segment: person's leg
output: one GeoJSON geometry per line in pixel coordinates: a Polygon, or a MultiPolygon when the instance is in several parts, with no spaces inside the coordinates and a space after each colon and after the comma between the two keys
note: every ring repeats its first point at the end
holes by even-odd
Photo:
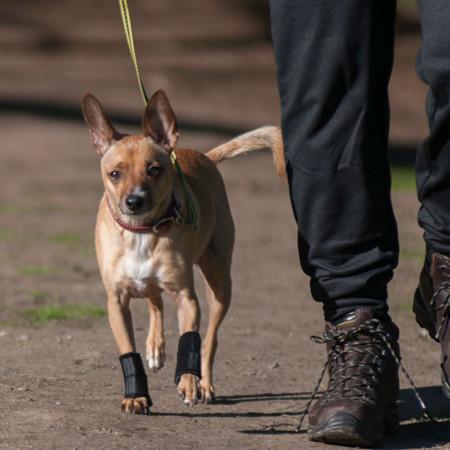
{"type": "Polygon", "coordinates": [[[414,310],[418,323],[429,331],[432,337],[441,343],[442,355],[441,374],[444,392],[450,398],[450,272],[450,32],[450,11],[448,2],[444,0],[419,1],[421,19],[423,44],[417,60],[417,70],[420,77],[429,87],[427,102],[427,112],[429,121],[430,133],[428,137],[419,148],[416,161],[417,191],[421,205],[418,216],[419,224],[423,228],[427,250],[425,263],[421,274],[419,286],[415,293],[414,310]]]}
{"type": "Polygon", "coordinates": [[[325,319],[334,323],[356,308],[364,306],[387,316],[387,286],[398,258],[397,231],[390,198],[390,177],[387,150],[389,115],[387,87],[392,65],[395,9],[395,1],[389,0],[270,0],[271,20],[281,102],[283,131],[292,204],[299,228],[299,253],[303,269],[311,278],[311,289],[313,298],[324,303],[325,319]]]}
{"type": "Polygon", "coordinates": [[[423,42],[417,61],[417,70],[420,77],[429,87],[426,107],[429,121],[430,133],[428,137],[419,148],[416,165],[417,177],[417,191],[421,206],[419,213],[419,223],[425,231],[424,235],[427,246],[434,251],[450,256],[450,31],[450,10],[448,1],[441,0],[419,1],[423,42]]]}
{"type": "Polygon", "coordinates": [[[311,278],[312,297],[324,304],[326,331],[322,341],[327,343],[329,383],[326,391],[310,410],[308,434],[311,439],[342,445],[376,445],[386,432],[394,431],[398,423],[398,369],[389,348],[398,353],[398,328],[387,318],[387,286],[397,262],[398,254],[397,231],[390,198],[390,177],[387,150],[389,115],[387,87],[392,64],[395,10],[395,0],[271,0],[272,31],[277,65],[282,114],[282,125],[291,198],[299,229],[299,250],[302,267],[311,278]]]}

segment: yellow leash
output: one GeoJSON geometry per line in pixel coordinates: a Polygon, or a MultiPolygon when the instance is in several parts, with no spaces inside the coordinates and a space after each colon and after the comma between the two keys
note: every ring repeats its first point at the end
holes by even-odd
{"type": "Polygon", "coordinates": [[[119,0],[121,15],[126,38],[130,54],[135,70],[140,90],[146,106],[148,102],[148,97],[141,77],[134,44],[134,40],[132,28],[131,23],[131,19],[129,10],[127,0],[119,0]]]}
{"type": "MultiPolygon", "coordinates": [[[[131,22],[131,18],[128,6],[127,0],[119,0],[119,5],[124,29],[125,35],[131,58],[136,74],[141,94],[144,100],[146,106],[148,103],[148,96],[143,83],[140,72],[135,48],[134,44],[134,40],[131,22]]],[[[187,209],[187,217],[183,219],[183,224],[190,225],[195,230],[197,227],[197,216],[194,204],[187,188],[187,183],[183,172],[177,160],[175,151],[173,150],[170,154],[171,161],[180,177],[185,197],[187,209]]]]}

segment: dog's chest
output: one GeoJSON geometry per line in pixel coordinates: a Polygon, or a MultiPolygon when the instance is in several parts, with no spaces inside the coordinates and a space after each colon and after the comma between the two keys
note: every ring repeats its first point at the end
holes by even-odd
{"type": "Polygon", "coordinates": [[[152,254],[152,236],[147,234],[133,234],[130,237],[123,255],[122,262],[122,268],[124,276],[130,280],[137,293],[143,293],[150,282],[156,281],[158,268],[158,264],[152,254]]]}

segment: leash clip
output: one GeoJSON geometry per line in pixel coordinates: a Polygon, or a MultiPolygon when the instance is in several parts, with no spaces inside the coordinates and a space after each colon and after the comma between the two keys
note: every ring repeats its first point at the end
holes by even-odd
{"type": "Polygon", "coordinates": [[[176,219],[172,217],[170,217],[161,220],[155,224],[152,228],[152,230],[156,235],[159,231],[161,226],[167,223],[176,223],[176,219]]]}

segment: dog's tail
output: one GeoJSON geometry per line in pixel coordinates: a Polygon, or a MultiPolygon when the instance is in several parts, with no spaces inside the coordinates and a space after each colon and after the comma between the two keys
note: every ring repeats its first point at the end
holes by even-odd
{"type": "Polygon", "coordinates": [[[214,148],[205,154],[216,164],[223,160],[231,158],[236,156],[242,154],[258,150],[269,149],[272,154],[275,167],[280,177],[286,177],[284,153],[282,136],[280,128],[273,126],[265,126],[243,134],[225,143],[214,148]]]}

